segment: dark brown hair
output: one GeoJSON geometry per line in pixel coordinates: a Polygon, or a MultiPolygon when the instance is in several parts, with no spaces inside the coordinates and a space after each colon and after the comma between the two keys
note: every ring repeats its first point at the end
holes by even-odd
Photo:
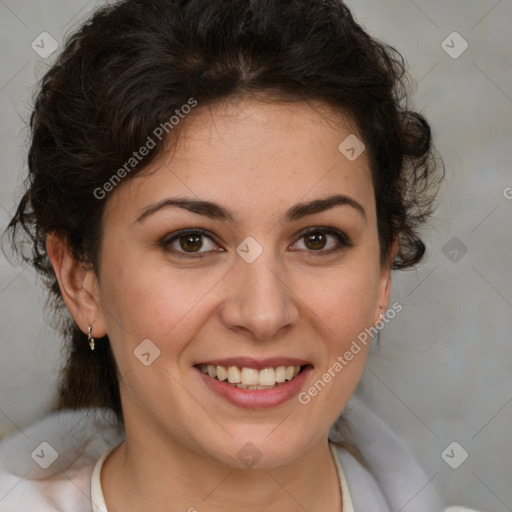
{"type": "MultiPolygon", "coordinates": [[[[56,277],[46,251],[46,237],[53,232],[65,239],[74,257],[97,271],[101,249],[102,215],[107,200],[100,200],[95,193],[142,147],[153,132],[193,98],[199,105],[262,94],[273,100],[305,101],[318,100],[352,119],[368,150],[375,192],[382,263],[387,262],[394,239],[399,238],[398,252],[392,264],[393,269],[408,268],[420,261],[426,251],[417,230],[432,212],[434,199],[444,170],[436,162],[429,125],[422,115],[408,108],[409,81],[402,58],[396,50],[370,37],[353,18],[348,8],[339,0],[126,0],[98,9],[80,29],[69,37],[61,55],[42,79],[30,121],[31,136],[25,192],[8,227],[12,241],[22,258],[38,270],[49,290],[50,306],[60,315],[63,336],[70,346],[60,390],[59,407],[109,407],[123,420],[115,364],[107,337],[98,341],[94,353],[88,350],[87,338],[66,311],[56,277]],[[29,235],[31,254],[24,253],[18,236],[29,235]]],[[[130,179],[156,159],[169,140],[165,138],[123,179],[130,179]]]]}

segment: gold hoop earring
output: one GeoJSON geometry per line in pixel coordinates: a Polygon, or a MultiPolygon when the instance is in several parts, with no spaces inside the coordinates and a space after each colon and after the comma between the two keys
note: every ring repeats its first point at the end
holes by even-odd
{"type": "Polygon", "coordinates": [[[95,339],[94,339],[91,334],[92,328],[89,324],[88,329],[88,340],[91,352],[95,350],[95,339]]]}

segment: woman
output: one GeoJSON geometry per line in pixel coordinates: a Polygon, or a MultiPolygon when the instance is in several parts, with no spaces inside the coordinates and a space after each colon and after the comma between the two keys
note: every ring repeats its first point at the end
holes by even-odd
{"type": "Polygon", "coordinates": [[[442,170],[436,169],[429,125],[422,116],[408,109],[404,65],[399,53],[366,34],[339,0],[299,0],[292,1],[128,0],[100,9],[68,42],[57,62],[44,77],[34,106],[27,189],[8,228],[19,249],[20,229],[31,237],[32,253],[23,255],[44,277],[70,347],[57,412],[0,445],[0,510],[102,511],[181,510],[435,511],[443,508],[427,478],[391,431],[361,403],[349,402],[363,370],[370,340],[401,305],[389,304],[391,270],[408,268],[421,260],[426,249],[417,231],[429,216],[442,170]]]}

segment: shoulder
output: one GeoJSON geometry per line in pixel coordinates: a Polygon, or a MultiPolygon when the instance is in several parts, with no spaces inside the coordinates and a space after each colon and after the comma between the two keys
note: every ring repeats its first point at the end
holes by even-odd
{"type": "Polygon", "coordinates": [[[103,410],[83,410],[79,411],[65,411],[51,414],[33,425],[0,442],[0,509],[4,512],[24,512],[28,510],[36,510],[40,512],[90,512],[90,479],[95,462],[105,450],[122,441],[123,432],[113,415],[103,410]]]}
{"type": "MultiPolygon", "coordinates": [[[[343,468],[351,495],[355,510],[372,510],[376,512],[389,512],[397,510],[404,512],[476,512],[460,507],[448,507],[442,501],[429,477],[423,470],[401,440],[363,401],[354,397],[347,406],[343,414],[350,431],[346,440],[356,447],[362,456],[362,462],[342,446],[335,444],[339,461],[343,468]]],[[[333,429],[331,439],[337,442],[336,434],[333,429]]]]}

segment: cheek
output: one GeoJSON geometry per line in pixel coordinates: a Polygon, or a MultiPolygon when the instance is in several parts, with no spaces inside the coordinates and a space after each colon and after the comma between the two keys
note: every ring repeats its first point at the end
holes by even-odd
{"type": "Polygon", "coordinates": [[[180,269],[161,262],[157,263],[149,261],[142,255],[124,253],[126,257],[120,258],[121,251],[111,250],[109,258],[105,258],[102,268],[102,286],[101,301],[109,335],[117,355],[123,351],[132,351],[145,339],[150,339],[159,347],[168,349],[172,342],[173,350],[179,350],[179,340],[191,339],[200,322],[199,318],[209,295],[221,279],[226,271],[221,269],[208,272],[195,271],[191,269],[180,269]]]}
{"type": "Polygon", "coordinates": [[[354,266],[347,266],[336,272],[331,271],[323,276],[317,275],[306,278],[302,277],[300,287],[301,291],[300,296],[314,314],[311,318],[317,318],[327,338],[338,344],[346,343],[347,338],[356,337],[362,331],[373,324],[375,309],[378,295],[379,277],[378,271],[369,266],[362,268],[354,266]]]}
{"type": "Polygon", "coordinates": [[[339,414],[352,395],[363,372],[367,357],[371,339],[371,333],[378,294],[379,274],[378,266],[374,263],[366,265],[359,264],[365,260],[354,258],[353,262],[348,263],[337,272],[330,271],[322,278],[317,275],[303,281],[301,291],[307,298],[307,304],[310,311],[309,317],[315,322],[314,331],[321,336],[323,343],[319,343],[317,353],[320,363],[317,368],[316,377],[298,398],[300,403],[306,407],[311,417],[321,418],[325,425],[330,425],[335,422],[339,414]]]}

